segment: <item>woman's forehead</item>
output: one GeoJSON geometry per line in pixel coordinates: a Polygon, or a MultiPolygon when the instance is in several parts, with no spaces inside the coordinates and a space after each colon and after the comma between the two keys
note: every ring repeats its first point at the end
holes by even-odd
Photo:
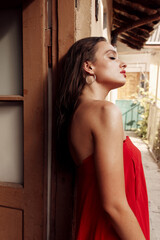
{"type": "Polygon", "coordinates": [[[99,52],[103,52],[101,53],[105,52],[103,53],[107,52],[111,52],[109,51],[117,53],[116,48],[115,48],[110,44],[108,42],[102,41],[103,42],[99,42],[97,45],[97,52],[96,50],[97,54],[99,52]]]}
{"type": "Polygon", "coordinates": [[[101,42],[100,42],[96,45],[98,45],[98,49],[99,48],[107,50],[111,50],[116,51],[116,48],[115,48],[110,44],[107,42],[103,41],[101,42]]]}

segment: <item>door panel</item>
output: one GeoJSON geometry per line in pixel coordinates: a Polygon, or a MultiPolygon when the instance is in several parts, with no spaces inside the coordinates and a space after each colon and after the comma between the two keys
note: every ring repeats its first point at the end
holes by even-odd
{"type": "Polygon", "coordinates": [[[0,169],[2,164],[6,163],[0,171],[0,239],[9,240],[17,240],[21,239],[28,240],[38,240],[45,239],[46,217],[46,170],[47,166],[46,159],[46,126],[46,102],[44,101],[46,97],[47,75],[47,47],[45,44],[45,34],[46,4],[46,0],[25,0],[23,1],[17,0],[13,2],[6,0],[6,3],[0,4],[0,12],[6,11],[10,21],[5,20],[6,15],[0,17],[1,27],[4,23],[5,28],[0,29],[0,40],[6,38],[8,43],[0,41],[0,50],[4,47],[3,58],[0,57],[3,68],[0,67],[0,120],[3,124],[1,131],[0,148],[3,152],[0,153],[0,169]],[[17,22],[13,20],[13,12],[17,14],[16,9],[18,9],[17,22]],[[22,21],[17,28],[18,21],[22,21]]]}
{"type": "Polygon", "coordinates": [[[0,234],[0,239],[1,239],[8,240],[6,239],[15,240],[22,240],[22,234],[23,216],[23,212],[20,210],[8,208],[0,207],[0,225],[1,229],[0,234]]]}
{"type": "Polygon", "coordinates": [[[23,107],[21,103],[9,102],[0,102],[0,157],[0,181],[3,182],[9,182],[23,184],[23,120],[22,113],[23,107]]]}
{"type": "Polygon", "coordinates": [[[22,12],[20,7],[17,7],[13,9],[0,9],[0,95],[22,95],[22,12]]]}

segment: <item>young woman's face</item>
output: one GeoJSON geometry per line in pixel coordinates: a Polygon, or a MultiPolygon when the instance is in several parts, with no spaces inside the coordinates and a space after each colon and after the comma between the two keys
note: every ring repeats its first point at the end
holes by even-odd
{"type": "Polygon", "coordinates": [[[93,64],[94,70],[94,74],[95,72],[97,82],[101,83],[108,86],[111,89],[119,87],[124,85],[126,81],[125,79],[126,77],[126,71],[125,73],[126,64],[121,61],[118,59],[118,55],[114,47],[106,42],[99,42],[97,45],[97,50],[95,56],[96,60],[93,64]]]}

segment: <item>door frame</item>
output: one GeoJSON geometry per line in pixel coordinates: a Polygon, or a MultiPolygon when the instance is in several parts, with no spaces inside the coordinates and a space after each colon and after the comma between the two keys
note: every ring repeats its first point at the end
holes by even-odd
{"type": "MultiPolygon", "coordinates": [[[[33,239],[46,239],[47,226],[46,222],[47,216],[47,118],[48,120],[47,111],[47,84],[48,62],[48,46],[46,46],[46,18],[47,0],[24,0],[22,4],[23,45],[23,92],[22,96],[17,95],[7,96],[0,96],[0,101],[9,102],[23,102],[23,124],[24,128],[23,132],[24,138],[24,154],[23,158],[24,162],[24,184],[4,183],[0,183],[0,207],[1,207],[8,212],[6,214],[4,210],[4,217],[9,216],[12,211],[15,217],[19,214],[19,221],[17,224],[17,228],[21,226],[20,239],[32,240],[33,239]]],[[[6,225],[5,230],[5,234],[11,229],[6,225]]]]}
{"type": "MultiPolygon", "coordinates": [[[[53,154],[52,167],[51,204],[50,240],[58,240],[60,239],[67,240],[72,238],[72,234],[73,200],[73,171],[69,172],[62,169],[58,162],[56,155],[56,141],[55,134],[56,136],[55,121],[55,113],[53,110],[53,154]]],[[[67,3],[62,0],[52,0],[52,49],[53,87],[53,106],[55,106],[56,97],[57,81],[57,75],[58,63],[64,55],[75,40],[75,1],[71,0],[68,0],[67,3]]]]}

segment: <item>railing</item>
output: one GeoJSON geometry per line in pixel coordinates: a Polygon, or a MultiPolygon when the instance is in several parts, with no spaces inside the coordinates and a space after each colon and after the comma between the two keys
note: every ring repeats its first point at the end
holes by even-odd
{"type": "Polygon", "coordinates": [[[123,122],[124,130],[129,131],[136,130],[138,127],[138,122],[140,119],[140,108],[141,110],[140,104],[136,104],[124,113],[122,114],[123,120],[123,122]]]}

